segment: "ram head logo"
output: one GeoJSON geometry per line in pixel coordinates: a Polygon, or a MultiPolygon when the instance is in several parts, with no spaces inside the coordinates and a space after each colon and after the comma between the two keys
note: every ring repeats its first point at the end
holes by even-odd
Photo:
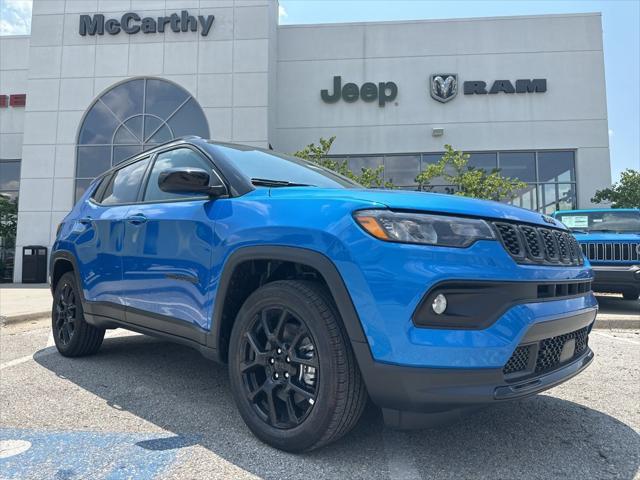
{"type": "Polygon", "coordinates": [[[430,91],[432,98],[443,103],[448,102],[456,96],[458,91],[458,83],[457,74],[435,74],[430,76],[430,91]]]}

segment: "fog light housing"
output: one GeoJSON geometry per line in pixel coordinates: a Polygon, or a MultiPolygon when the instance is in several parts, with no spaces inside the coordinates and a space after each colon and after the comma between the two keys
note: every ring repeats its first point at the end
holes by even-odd
{"type": "Polygon", "coordinates": [[[433,299],[432,304],[432,310],[438,315],[444,313],[447,307],[447,301],[446,296],[442,294],[439,294],[433,299]]]}

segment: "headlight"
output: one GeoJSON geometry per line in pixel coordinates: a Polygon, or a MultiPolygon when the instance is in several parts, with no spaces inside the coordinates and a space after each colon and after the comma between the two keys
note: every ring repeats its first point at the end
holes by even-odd
{"type": "Polygon", "coordinates": [[[468,218],[427,214],[395,212],[387,210],[362,210],[354,213],[354,218],[363,229],[378,239],[394,242],[421,244],[455,247],[466,247],[478,240],[495,240],[494,232],[484,220],[468,218]]]}

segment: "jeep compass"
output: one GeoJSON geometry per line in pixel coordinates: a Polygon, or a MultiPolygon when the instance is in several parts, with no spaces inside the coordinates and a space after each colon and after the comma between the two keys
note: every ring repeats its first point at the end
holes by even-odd
{"type": "Polygon", "coordinates": [[[316,164],[261,149],[188,137],[148,150],[118,165],[96,179],[59,226],[51,258],[50,279],[53,295],[52,326],[56,347],[63,356],[73,357],[97,353],[107,329],[122,328],[167,339],[196,348],[206,357],[228,364],[231,390],[241,416],[255,436],[276,448],[296,452],[316,449],[343,436],[356,424],[368,399],[381,408],[386,422],[397,427],[414,427],[469,408],[523,398],[557,385],[584,370],[594,358],[587,341],[598,308],[591,290],[592,272],[571,232],[554,218],[503,204],[449,195],[387,190],[369,190],[316,164]]]}

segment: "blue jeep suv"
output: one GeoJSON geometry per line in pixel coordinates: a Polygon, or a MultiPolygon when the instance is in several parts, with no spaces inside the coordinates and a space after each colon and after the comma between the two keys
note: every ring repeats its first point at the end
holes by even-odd
{"type": "Polygon", "coordinates": [[[277,448],[297,452],[314,449],[340,438],[356,424],[369,397],[381,409],[387,424],[410,428],[474,407],[522,398],[555,386],[582,371],[594,359],[587,340],[598,309],[591,291],[592,273],[570,231],[548,216],[498,203],[453,196],[403,191],[368,190],[316,164],[251,147],[218,143],[190,137],[156,147],[122,163],[97,178],[59,226],[50,265],[53,296],[52,327],[57,349],[68,358],[97,352],[107,329],[120,327],[193,346],[208,358],[228,363],[231,390],[242,418],[257,437],[277,448]]]}
{"type": "Polygon", "coordinates": [[[557,212],[553,215],[572,231],[580,245],[584,255],[589,259],[595,274],[593,285],[593,290],[598,292],[621,293],[626,300],[637,300],[640,296],[640,209],[620,209],[567,210],[557,212]]]}

